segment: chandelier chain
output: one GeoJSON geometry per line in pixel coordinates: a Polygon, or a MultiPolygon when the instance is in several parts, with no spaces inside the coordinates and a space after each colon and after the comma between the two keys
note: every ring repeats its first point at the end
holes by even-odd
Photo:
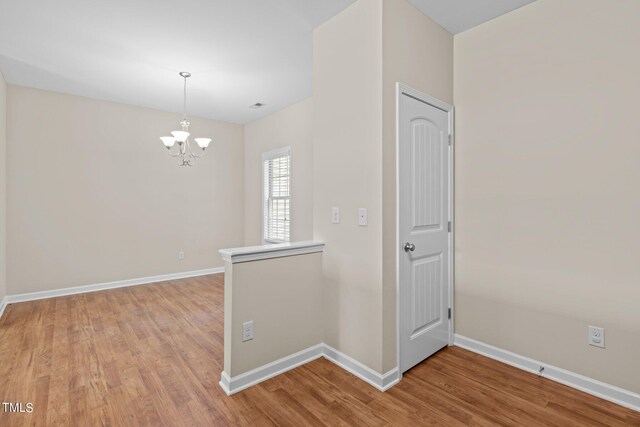
{"type": "Polygon", "coordinates": [[[187,82],[187,77],[185,76],[182,78],[184,79],[183,100],[183,118],[186,119],[186,102],[187,94],[186,90],[187,82]]]}

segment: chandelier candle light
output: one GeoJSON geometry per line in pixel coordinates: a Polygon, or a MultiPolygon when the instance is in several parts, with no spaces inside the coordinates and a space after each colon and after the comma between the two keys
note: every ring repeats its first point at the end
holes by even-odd
{"type": "MultiPolygon", "coordinates": [[[[180,123],[182,131],[172,131],[170,136],[164,136],[160,138],[165,147],[168,149],[171,156],[178,158],[178,166],[192,166],[192,161],[203,156],[193,153],[189,140],[189,129],[190,123],[187,119],[186,110],[186,86],[187,78],[191,77],[190,72],[180,72],[179,75],[184,78],[184,91],[183,114],[183,119],[180,123]],[[171,150],[177,142],[178,152],[174,154],[171,150]]],[[[198,146],[203,151],[210,145],[211,138],[193,138],[198,146]]]]}

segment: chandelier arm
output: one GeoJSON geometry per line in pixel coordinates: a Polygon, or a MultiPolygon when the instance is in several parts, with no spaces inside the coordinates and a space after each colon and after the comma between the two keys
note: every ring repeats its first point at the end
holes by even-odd
{"type": "Polygon", "coordinates": [[[173,154],[172,148],[174,147],[164,147],[167,148],[167,152],[170,157],[178,157],[179,154],[173,154]]]}
{"type": "Polygon", "coordinates": [[[204,157],[202,155],[198,155],[194,153],[190,145],[190,144],[187,145],[189,154],[191,157],[195,159],[204,157]]]}
{"type": "Polygon", "coordinates": [[[190,159],[187,159],[183,157],[181,158],[181,162],[178,163],[179,166],[193,166],[190,161],[190,159]]]}

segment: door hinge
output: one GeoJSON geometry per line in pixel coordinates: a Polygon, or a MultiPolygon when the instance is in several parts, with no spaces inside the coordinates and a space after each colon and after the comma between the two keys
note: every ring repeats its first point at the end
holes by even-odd
{"type": "Polygon", "coordinates": [[[448,319],[451,319],[452,317],[452,309],[450,308],[448,308],[448,319]]]}
{"type": "Polygon", "coordinates": [[[448,144],[451,145],[452,145],[452,134],[448,134],[448,144]]]}
{"type": "Polygon", "coordinates": [[[452,225],[451,221],[448,221],[448,232],[451,232],[452,226],[452,225]]]}

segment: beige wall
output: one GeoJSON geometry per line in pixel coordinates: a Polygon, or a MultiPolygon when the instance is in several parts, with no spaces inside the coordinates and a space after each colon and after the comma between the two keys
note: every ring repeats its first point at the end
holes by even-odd
{"type": "Polygon", "coordinates": [[[322,253],[307,254],[232,264],[226,262],[225,291],[225,371],[229,376],[233,377],[318,344],[322,342],[322,253]],[[242,342],[242,334],[243,322],[254,321],[254,339],[246,342],[242,342]]]}
{"type": "Polygon", "coordinates": [[[157,137],[176,128],[180,115],[169,113],[9,85],[7,102],[8,118],[7,159],[8,181],[7,201],[8,295],[222,266],[218,249],[243,244],[244,193],[243,126],[195,118],[191,120],[193,133],[215,139],[204,158],[193,168],[180,168],[167,154],[157,137]],[[186,259],[178,262],[176,253],[185,250],[186,259]]]}
{"type": "Polygon", "coordinates": [[[456,180],[456,332],[463,335],[636,392],[640,392],[640,309],[640,272],[638,258],[640,251],[640,194],[638,190],[640,152],[638,111],[640,64],[640,2],[633,0],[606,2],[598,0],[541,0],[455,37],[456,180]],[[587,325],[606,327],[606,350],[587,346],[587,325]]]}
{"type": "Polygon", "coordinates": [[[4,78],[0,72],[0,305],[6,294],[6,93],[7,87],[4,78]]]}
{"type": "Polygon", "coordinates": [[[311,240],[313,233],[313,102],[310,98],[305,100],[249,124],[245,125],[244,137],[245,149],[245,244],[250,246],[262,244],[262,153],[288,146],[291,146],[291,193],[292,197],[291,216],[291,241],[311,240]]]}
{"type": "Polygon", "coordinates": [[[395,83],[401,82],[448,102],[453,101],[453,36],[404,0],[366,1],[360,0],[314,32],[314,101],[315,105],[314,176],[314,230],[316,238],[325,241],[325,342],[381,373],[385,373],[396,366],[396,238],[395,113],[396,106],[395,83]],[[357,207],[368,207],[368,227],[357,226],[357,207]],[[341,225],[330,224],[331,206],[341,207],[341,225]]]}
{"type": "Polygon", "coordinates": [[[324,342],[381,373],[382,365],[382,115],[382,0],[368,0],[357,2],[314,31],[314,75],[313,79],[314,123],[314,238],[326,242],[323,261],[325,313],[324,342]],[[368,208],[368,227],[359,227],[357,221],[358,207],[368,208]],[[331,210],[333,206],[341,208],[341,224],[331,224],[331,210]]]}
{"type": "Polygon", "coordinates": [[[448,103],[453,103],[453,36],[448,32],[405,0],[384,0],[383,5],[383,187],[383,249],[383,275],[384,279],[383,296],[383,372],[388,371],[396,366],[397,345],[396,340],[396,256],[398,248],[396,229],[396,81],[405,84],[448,103]]]}

